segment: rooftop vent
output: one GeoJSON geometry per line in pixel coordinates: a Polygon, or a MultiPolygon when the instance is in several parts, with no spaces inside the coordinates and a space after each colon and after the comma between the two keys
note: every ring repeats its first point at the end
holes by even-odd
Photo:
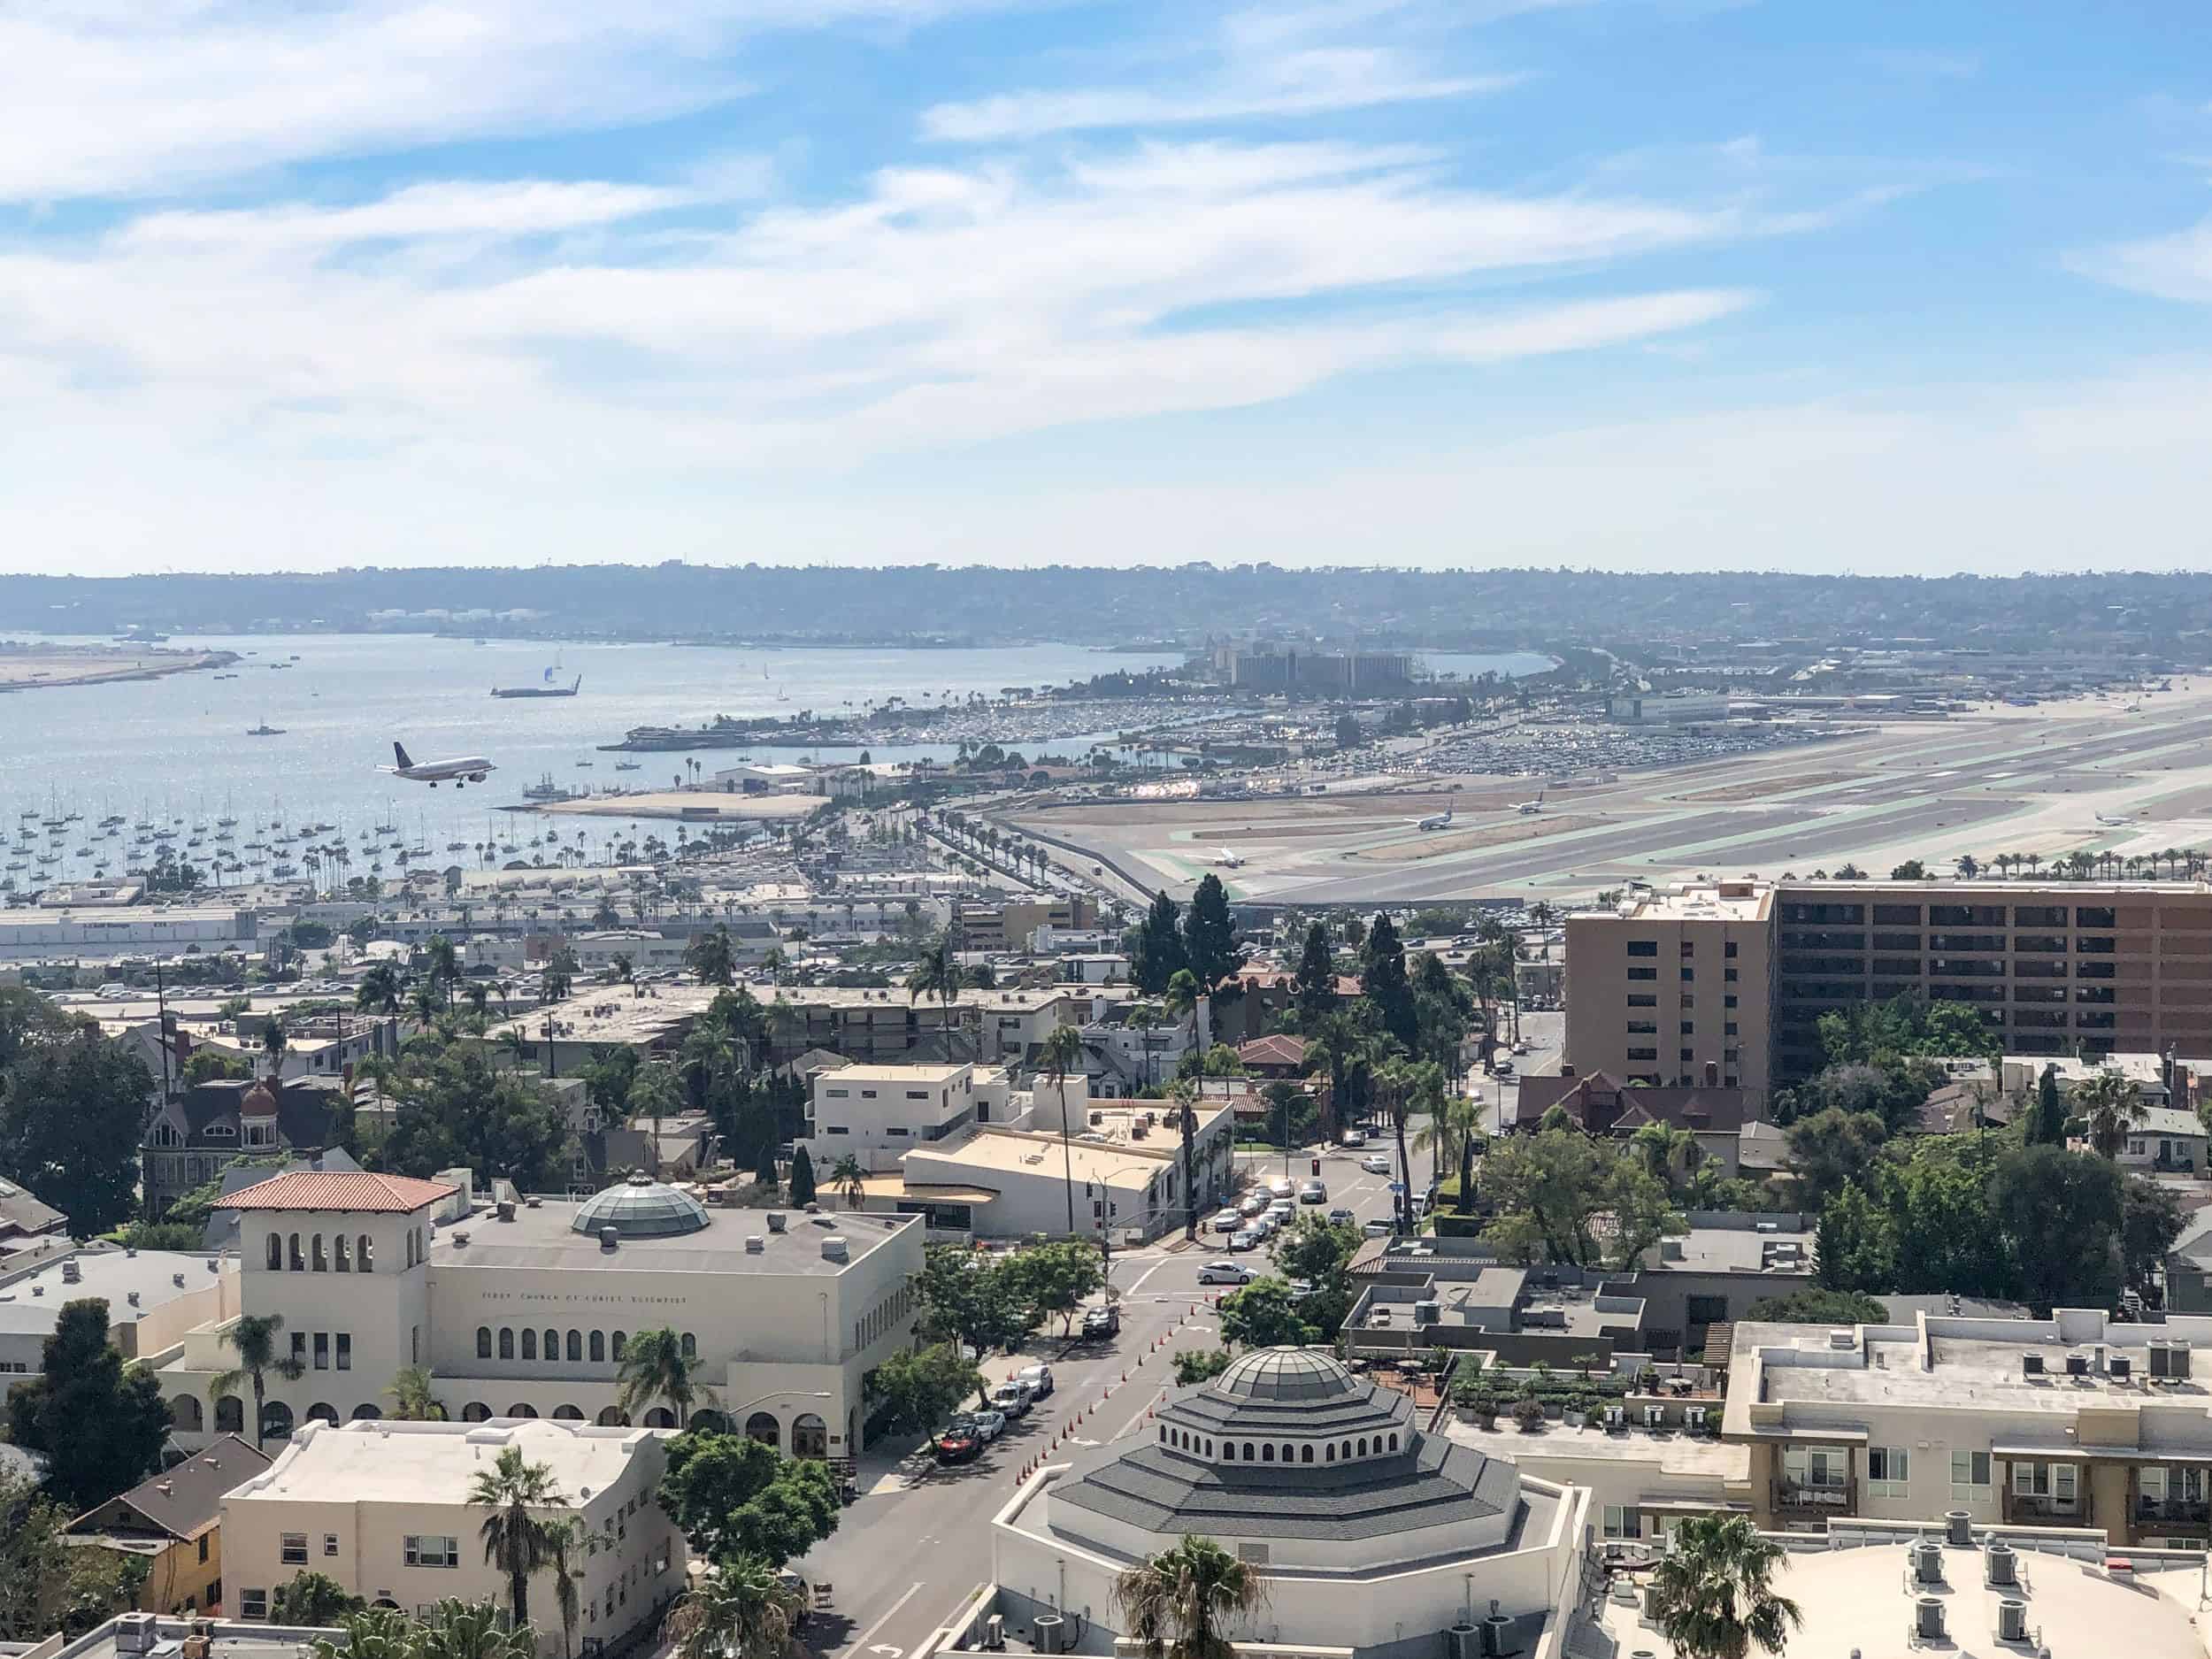
{"type": "Polygon", "coordinates": [[[781,1212],[772,1211],[766,1213],[766,1225],[772,1233],[783,1233],[787,1229],[787,1217],[781,1212]]]}
{"type": "Polygon", "coordinates": [[[619,1237],[619,1230],[612,1225],[606,1225],[599,1229],[599,1240],[603,1252],[611,1252],[617,1249],[619,1237]]]}
{"type": "Polygon", "coordinates": [[[841,1236],[833,1235],[823,1239],[821,1242],[821,1253],[824,1259],[838,1263],[845,1263],[850,1259],[848,1240],[841,1236]]]}
{"type": "Polygon", "coordinates": [[[2022,1356],[2022,1368],[2024,1378],[2031,1379],[2039,1378],[2045,1374],[2044,1356],[2037,1354],[2026,1354],[2022,1356]]]}
{"type": "Polygon", "coordinates": [[[81,1269],[80,1263],[73,1260],[66,1260],[62,1263],[61,1274],[63,1281],[67,1284],[75,1284],[81,1282],[81,1269]]]}
{"type": "Polygon", "coordinates": [[[1847,1327],[1829,1330],[1826,1347],[1832,1351],[1850,1351],[1856,1346],[1855,1333],[1847,1327]]]}
{"type": "Polygon", "coordinates": [[[173,1286],[176,1287],[182,1287],[185,1283],[185,1275],[180,1271],[171,1275],[173,1286]]]}
{"type": "Polygon", "coordinates": [[[138,1307],[141,1302],[141,1293],[135,1289],[127,1292],[127,1302],[133,1307],[138,1307]]]}
{"type": "Polygon", "coordinates": [[[748,1254],[762,1254],[764,1250],[764,1240],[761,1235],[748,1235],[745,1240],[745,1249],[748,1254]]]}
{"type": "Polygon", "coordinates": [[[495,1207],[496,1220],[504,1223],[512,1223],[516,1217],[516,1204],[511,1201],[500,1201],[495,1207]]]}
{"type": "Polygon", "coordinates": [[[465,1248],[470,1242],[471,1233],[465,1230],[456,1230],[451,1236],[456,1248],[465,1248]]]}

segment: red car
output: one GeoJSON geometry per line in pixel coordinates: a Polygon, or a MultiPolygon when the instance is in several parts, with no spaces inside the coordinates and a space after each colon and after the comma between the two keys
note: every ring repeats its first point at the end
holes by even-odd
{"type": "Polygon", "coordinates": [[[983,1447],[981,1437],[972,1428],[959,1426],[949,1429],[938,1436],[935,1444],[935,1453],[938,1463],[949,1464],[971,1462],[979,1455],[983,1447]]]}

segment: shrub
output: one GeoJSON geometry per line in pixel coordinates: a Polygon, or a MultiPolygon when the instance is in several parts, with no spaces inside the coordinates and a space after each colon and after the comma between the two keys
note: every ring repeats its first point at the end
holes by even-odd
{"type": "Polygon", "coordinates": [[[1543,1404],[1536,1398],[1526,1398],[1517,1402],[1513,1410],[1513,1421],[1523,1432],[1532,1432],[1541,1428],[1546,1420],[1547,1414],[1543,1404]]]}

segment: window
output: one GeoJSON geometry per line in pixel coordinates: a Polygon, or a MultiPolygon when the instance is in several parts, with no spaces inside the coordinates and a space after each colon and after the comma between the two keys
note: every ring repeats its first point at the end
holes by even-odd
{"type": "Polygon", "coordinates": [[[618,1330],[612,1333],[611,1351],[612,1359],[618,1363],[623,1359],[626,1343],[626,1336],[625,1333],[618,1330]]]}
{"type": "Polygon", "coordinates": [[[269,1271],[281,1271],[283,1263],[282,1243],[280,1235],[273,1233],[266,1237],[266,1266],[269,1271]]]}
{"type": "Polygon", "coordinates": [[[1731,968],[1724,968],[1724,983],[1739,983],[1738,969],[1731,968]]]}
{"type": "Polygon", "coordinates": [[[1627,979],[1632,981],[1645,981],[1656,980],[1656,967],[1632,967],[1627,970],[1627,979]]]}
{"type": "Polygon", "coordinates": [[[357,1271],[366,1273],[373,1271],[373,1249],[370,1235],[364,1233],[358,1235],[357,1248],[357,1271]]]}
{"type": "Polygon", "coordinates": [[[1640,1513],[1632,1507],[1608,1505],[1603,1508],[1602,1524],[1604,1538],[1610,1540],[1632,1540],[1640,1538],[1640,1513]]]}
{"type": "Polygon", "coordinates": [[[289,1270],[296,1271],[304,1271],[304,1263],[302,1252],[300,1234],[295,1233],[288,1235],[288,1259],[289,1270]]]}
{"type": "Polygon", "coordinates": [[[324,1534],[322,1541],[324,1556],[335,1557],[340,1552],[340,1542],[338,1534],[324,1534]]]}
{"type": "Polygon", "coordinates": [[[1736,941],[1726,941],[1724,948],[1724,958],[1732,960],[1737,958],[1739,952],[1739,947],[1736,941]]]}
{"type": "Polygon", "coordinates": [[[509,1328],[502,1327],[498,1333],[498,1357],[503,1360],[512,1360],[515,1356],[513,1331],[509,1328]]]}
{"type": "Polygon", "coordinates": [[[198,1561],[202,1563],[205,1563],[209,1558],[210,1549],[210,1534],[203,1533],[197,1540],[198,1561]]]}
{"type": "Polygon", "coordinates": [[[1694,941],[1686,940],[1681,942],[1678,949],[1678,956],[1685,959],[1692,958],[1695,953],[1694,941]]]}
{"type": "Polygon", "coordinates": [[[311,1237],[311,1270],[319,1272],[329,1271],[324,1236],[319,1233],[311,1237]]]}
{"type": "Polygon", "coordinates": [[[479,1327],[476,1333],[476,1355],[480,1359],[490,1359],[493,1354],[491,1333],[489,1327],[479,1327]]]}
{"type": "Polygon", "coordinates": [[[342,1370],[351,1370],[351,1345],[349,1333],[341,1333],[335,1336],[335,1369],[342,1370]]]}
{"type": "Polygon", "coordinates": [[[687,1360],[695,1360],[697,1356],[697,1342],[695,1333],[685,1333],[680,1339],[680,1350],[683,1357],[687,1360]]]}
{"type": "Polygon", "coordinates": [[[520,1357],[526,1361],[537,1359],[537,1335],[534,1329],[526,1327],[522,1330],[520,1338],[521,1345],[520,1357]]]}
{"type": "Polygon", "coordinates": [[[1869,1489],[1871,1495],[1884,1497],[1906,1497],[1909,1474],[1909,1455],[1906,1448],[1869,1447],[1867,1455],[1869,1489]]]}
{"type": "Polygon", "coordinates": [[[318,1332],[313,1334],[313,1368],[319,1371],[330,1369],[329,1333],[318,1332]]]}
{"type": "Polygon", "coordinates": [[[1656,1035],[1656,1022],[1649,1020],[1632,1020],[1626,1023],[1626,1033],[1631,1035],[1643,1034],[1649,1035],[1656,1035]]]}
{"type": "Polygon", "coordinates": [[[303,1332],[292,1332],[290,1335],[291,1361],[296,1365],[304,1365],[307,1356],[307,1334],[303,1332]]]}
{"type": "Polygon", "coordinates": [[[552,1329],[548,1329],[543,1332],[541,1350],[544,1360],[549,1363],[557,1362],[561,1357],[561,1348],[560,1333],[552,1329]]]}
{"type": "Polygon", "coordinates": [[[1679,1035],[1684,1036],[1694,1036],[1695,1026],[1694,1021],[1686,1020],[1679,1022],[1679,1035]]]}
{"type": "Polygon", "coordinates": [[[1639,1048],[1632,1047],[1625,1050],[1626,1058],[1632,1061],[1656,1061],[1656,1048],[1639,1048]]]}
{"type": "Polygon", "coordinates": [[[603,1332],[595,1330],[589,1333],[588,1344],[589,1358],[592,1363],[603,1363],[604,1359],[604,1340],[603,1332]]]}
{"type": "Polygon", "coordinates": [[[346,1234],[335,1234],[333,1266],[334,1271],[344,1273],[350,1271],[350,1256],[349,1242],[346,1234]]]}
{"type": "Polygon", "coordinates": [[[1655,957],[1657,954],[1657,942],[1654,941],[1630,941],[1625,947],[1625,955],[1630,957],[1655,957]]]}
{"type": "Polygon", "coordinates": [[[580,1331],[572,1328],[565,1334],[565,1358],[572,1363],[581,1362],[583,1356],[582,1336],[580,1331]]]}
{"type": "Polygon", "coordinates": [[[308,1560],[307,1536],[303,1532],[288,1532],[280,1533],[280,1561],[287,1564],[305,1564],[308,1560]]]}
{"type": "Polygon", "coordinates": [[[1792,1446],[1786,1448],[1783,1460],[1786,1478],[1798,1486],[1834,1488],[1845,1486],[1848,1452],[1832,1447],[1792,1446]]]}
{"type": "Polygon", "coordinates": [[[1732,1010],[1738,1008],[1738,997],[1736,994],[1732,993],[1724,995],[1724,1009],[1732,1010]]]}
{"type": "Polygon", "coordinates": [[[1627,1006],[1632,1009],[1645,1009],[1656,1008],[1656,995],[1647,994],[1630,994],[1626,999],[1627,1006]]]}
{"type": "Polygon", "coordinates": [[[457,1568],[459,1562],[458,1542],[454,1537],[434,1535],[407,1535],[403,1539],[403,1560],[407,1565],[442,1568],[457,1568]]]}
{"type": "Polygon", "coordinates": [[[1693,983],[1694,977],[1694,971],[1693,967],[1684,966],[1679,971],[1679,979],[1682,983],[1693,983]]]}
{"type": "Polygon", "coordinates": [[[829,1136],[843,1136],[849,1135],[850,1132],[848,1127],[841,1125],[826,1125],[824,1133],[829,1136]]]}
{"type": "Polygon", "coordinates": [[[240,1591],[240,1615],[246,1620],[265,1621],[267,1617],[267,1592],[265,1588],[246,1588],[240,1591]]]}

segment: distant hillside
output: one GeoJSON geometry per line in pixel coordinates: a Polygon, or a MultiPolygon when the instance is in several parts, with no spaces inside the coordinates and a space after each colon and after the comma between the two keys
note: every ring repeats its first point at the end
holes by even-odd
{"type": "Polygon", "coordinates": [[[2016,651],[2118,647],[2200,657],[2188,638],[2212,629],[2212,580],[2201,575],[2138,573],[2024,577],[1870,578],[1729,573],[1646,575],[1543,570],[1424,572],[1344,568],[1294,572],[1262,565],[1141,570],[897,567],[879,570],[675,565],[557,566],[532,569],[366,569],[314,574],[0,577],[0,629],[105,634],[133,625],[167,632],[444,631],[492,635],[975,643],[1054,639],[1110,645],[1252,634],[1466,650],[1593,644],[1640,657],[1668,643],[1784,638],[1818,645],[1915,637],[2016,651]]]}

